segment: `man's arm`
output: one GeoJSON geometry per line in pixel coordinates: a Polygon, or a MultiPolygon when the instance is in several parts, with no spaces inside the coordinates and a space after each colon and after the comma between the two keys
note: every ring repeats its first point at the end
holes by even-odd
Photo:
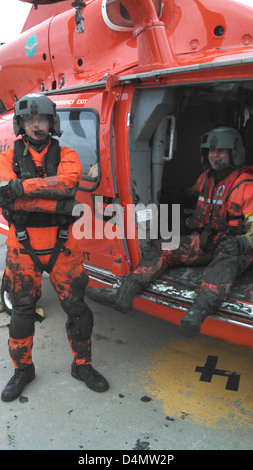
{"type": "Polygon", "coordinates": [[[74,151],[64,146],[61,150],[61,161],[58,167],[57,174],[56,176],[43,178],[34,178],[28,179],[22,182],[22,186],[24,191],[24,197],[31,199],[35,198],[42,199],[61,199],[74,197],[82,176],[82,169],[78,154],[74,151]]]}
{"type": "Polygon", "coordinates": [[[36,198],[32,199],[26,198],[20,198],[6,205],[5,208],[10,210],[19,211],[31,212],[50,213],[57,214],[72,215],[72,211],[75,205],[79,203],[73,199],[64,199],[60,200],[50,199],[42,199],[36,198]]]}
{"type": "Polygon", "coordinates": [[[0,159],[0,172],[2,179],[0,182],[0,206],[3,207],[10,202],[21,198],[36,199],[59,200],[72,198],[75,196],[82,174],[82,169],[78,154],[74,151],[66,147],[61,149],[61,161],[58,167],[57,176],[42,178],[32,178],[22,181],[18,179],[12,168],[13,152],[11,149],[10,152],[1,154],[0,159]]]}
{"type": "Polygon", "coordinates": [[[229,200],[230,202],[230,207],[234,206],[238,208],[244,218],[245,224],[245,234],[238,236],[229,236],[219,244],[219,248],[224,248],[228,252],[232,254],[239,255],[244,254],[253,253],[253,179],[252,182],[247,182],[240,185],[232,192],[232,196],[229,200]]]}
{"type": "Polygon", "coordinates": [[[244,236],[247,240],[252,249],[253,249],[253,213],[250,213],[252,214],[248,214],[245,218],[245,222],[246,224],[245,229],[246,227],[246,232],[244,236]]]}

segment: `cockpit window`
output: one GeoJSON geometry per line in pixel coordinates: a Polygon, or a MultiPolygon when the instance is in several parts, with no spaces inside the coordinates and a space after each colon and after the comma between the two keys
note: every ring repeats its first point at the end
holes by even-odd
{"type": "Polygon", "coordinates": [[[66,146],[74,150],[78,153],[82,166],[82,179],[88,181],[93,182],[97,181],[99,174],[99,154],[98,131],[98,113],[94,110],[62,110],[58,109],[57,111],[60,117],[60,127],[63,132],[61,137],[59,139],[60,146],[66,146]]]}
{"type": "MultiPolygon", "coordinates": [[[[104,20],[108,27],[117,31],[128,31],[133,29],[133,23],[129,15],[127,10],[120,2],[120,0],[103,0],[102,5],[102,13],[104,20]]],[[[162,0],[152,0],[156,9],[158,17],[160,18],[162,10],[162,0]]]]}

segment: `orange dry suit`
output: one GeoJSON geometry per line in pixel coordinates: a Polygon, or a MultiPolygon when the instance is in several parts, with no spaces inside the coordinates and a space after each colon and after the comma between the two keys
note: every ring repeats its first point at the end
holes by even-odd
{"type": "MultiPolygon", "coordinates": [[[[251,167],[239,170],[230,168],[222,178],[211,170],[203,173],[199,178],[196,185],[199,195],[198,202],[190,226],[193,231],[190,235],[180,236],[180,247],[170,245],[170,249],[159,250],[155,244],[130,274],[126,276],[122,285],[119,289],[106,290],[104,297],[107,303],[111,302],[118,310],[126,311],[131,308],[135,295],[141,294],[149,284],[157,279],[169,267],[174,265],[197,266],[206,266],[202,277],[202,281],[195,298],[193,307],[210,313],[215,311],[227,297],[235,280],[253,261],[253,172],[251,167]],[[224,241],[228,242],[229,240],[245,243],[247,249],[238,253],[223,246],[224,241]]],[[[93,289],[94,293],[88,293],[92,299],[103,302],[103,292],[93,289]]]]}
{"type": "Polygon", "coordinates": [[[24,196],[19,198],[3,207],[3,214],[9,224],[9,234],[7,240],[6,268],[3,281],[5,289],[9,294],[12,305],[12,312],[10,325],[9,350],[15,368],[24,368],[31,365],[36,303],[41,295],[41,280],[43,270],[48,270],[54,288],[67,315],[66,330],[75,360],[78,364],[89,363],[91,359],[90,340],[93,324],[93,314],[84,302],[85,288],[88,282],[88,275],[84,269],[82,255],[72,234],[72,226],[74,219],[71,214],[75,196],[82,173],[81,164],[77,153],[67,147],[60,147],[58,141],[53,138],[40,149],[30,146],[27,154],[26,141],[19,139],[15,142],[14,149],[10,149],[0,154],[0,179],[9,181],[18,178],[22,181],[24,196]]]}
{"type": "Polygon", "coordinates": [[[231,233],[239,235],[243,233],[246,219],[251,215],[253,209],[252,202],[252,194],[253,172],[250,168],[241,168],[233,171],[226,177],[216,184],[213,171],[209,170],[201,174],[196,183],[196,188],[199,194],[196,208],[190,224],[191,228],[215,233],[219,235],[224,232],[227,234],[231,233]]]}

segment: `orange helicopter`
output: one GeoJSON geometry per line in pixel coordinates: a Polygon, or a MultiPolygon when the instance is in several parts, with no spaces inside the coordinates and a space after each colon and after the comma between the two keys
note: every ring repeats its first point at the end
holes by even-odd
{"type": "MultiPolygon", "coordinates": [[[[153,237],[154,226],[154,207],[168,204],[168,238],[174,238],[173,207],[177,212],[181,231],[196,202],[184,196],[184,189],[193,185],[202,170],[199,149],[200,137],[220,122],[237,128],[243,136],[247,163],[253,166],[253,8],[231,0],[105,0],[70,1],[20,0],[31,4],[31,9],[20,35],[13,42],[0,46],[0,151],[12,146],[15,139],[12,123],[14,102],[26,94],[39,92],[47,95],[56,103],[63,132],[59,140],[78,152],[83,168],[83,175],[77,197],[84,207],[83,215],[76,224],[76,234],[83,252],[85,267],[90,275],[90,286],[104,288],[120,285],[121,279],[137,265],[153,237]]],[[[167,272],[134,301],[135,308],[178,325],[191,304],[201,276],[201,268],[175,267],[167,272]]],[[[202,333],[253,349],[253,270],[251,266],[240,278],[220,310],[206,319],[201,329],[202,333]]],[[[8,224],[1,215],[0,232],[8,234],[8,224]]],[[[159,233],[161,222],[158,214],[155,221],[159,233]]]]}

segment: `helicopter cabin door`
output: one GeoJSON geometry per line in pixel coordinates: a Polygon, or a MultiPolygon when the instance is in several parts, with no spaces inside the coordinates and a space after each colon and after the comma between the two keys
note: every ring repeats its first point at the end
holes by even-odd
{"type": "Polygon", "coordinates": [[[113,163],[114,141],[115,137],[114,120],[115,103],[119,101],[121,89],[112,93],[105,87],[96,91],[90,90],[83,93],[54,96],[50,97],[56,104],[61,124],[62,135],[59,140],[61,146],[65,145],[77,151],[82,165],[82,179],[76,197],[77,203],[74,214],[79,218],[73,226],[74,234],[83,253],[85,266],[89,272],[96,272],[96,277],[109,277],[111,281],[126,274],[129,270],[128,251],[124,233],[123,210],[119,202],[119,196],[113,163]]]}

